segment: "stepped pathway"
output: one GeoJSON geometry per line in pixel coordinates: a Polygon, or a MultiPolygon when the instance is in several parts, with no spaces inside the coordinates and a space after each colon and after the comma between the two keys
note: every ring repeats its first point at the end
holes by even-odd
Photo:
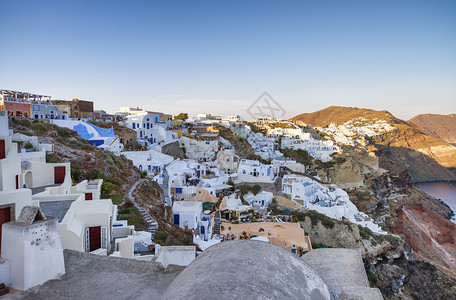
{"type": "Polygon", "coordinates": [[[315,177],[308,174],[299,172],[293,171],[287,167],[285,167],[281,166],[280,169],[288,172],[295,175],[299,175],[307,177],[323,185],[329,185],[333,183],[329,182],[323,181],[315,177]]]}
{"type": "Polygon", "coordinates": [[[214,234],[220,234],[220,228],[221,224],[220,215],[220,211],[219,211],[217,212],[216,213],[214,219],[214,234]]]}
{"type": "Polygon", "coordinates": [[[133,204],[137,207],[143,218],[146,223],[147,231],[151,233],[152,235],[152,241],[158,228],[158,224],[156,220],[142,207],[136,202],[134,196],[133,197],[133,192],[139,184],[145,181],[147,179],[140,179],[134,183],[128,193],[128,197],[133,204]]]}

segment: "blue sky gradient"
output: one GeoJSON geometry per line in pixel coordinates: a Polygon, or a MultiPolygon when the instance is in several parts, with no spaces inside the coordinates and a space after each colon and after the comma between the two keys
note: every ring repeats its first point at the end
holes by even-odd
{"type": "Polygon", "coordinates": [[[265,90],[287,111],[286,117],[317,110],[333,105],[352,106],[388,110],[404,120],[421,113],[456,113],[456,1],[401,1],[0,1],[0,36],[3,42],[0,48],[0,88],[47,94],[56,99],[80,98],[94,101],[96,109],[115,110],[120,106],[139,106],[148,109],[176,114],[183,111],[193,114],[204,112],[222,115],[236,113],[247,117],[246,110],[265,90]]]}

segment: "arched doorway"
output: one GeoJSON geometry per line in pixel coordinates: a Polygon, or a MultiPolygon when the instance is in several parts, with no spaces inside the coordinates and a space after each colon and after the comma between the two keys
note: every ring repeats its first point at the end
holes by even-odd
{"type": "Polygon", "coordinates": [[[33,176],[31,171],[28,171],[25,175],[25,184],[27,187],[28,188],[32,188],[33,186],[33,176]]]}

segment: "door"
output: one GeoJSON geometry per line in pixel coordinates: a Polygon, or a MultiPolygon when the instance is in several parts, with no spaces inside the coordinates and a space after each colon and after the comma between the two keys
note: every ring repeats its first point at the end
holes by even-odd
{"type": "Polygon", "coordinates": [[[5,223],[10,221],[10,211],[11,213],[10,207],[5,207],[7,208],[0,208],[0,256],[1,254],[1,250],[2,232],[2,225],[5,223]]]}
{"type": "Polygon", "coordinates": [[[85,200],[93,200],[93,194],[91,193],[85,193],[85,200]]]}
{"type": "Polygon", "coordinates": [[[60,184],[64,182],[66,170],[65,166],[59,166],[54,168],[55,182],[53,183],[57,184],[60,184]]]}
{"type": "Polygon", "coordinates": [[[6,158],[6,151],[5,144],[5,140],[0,140],[0,159],[2,159],[6,158]]]}
{"type": "Polygon", "coordinates": [[[93,227],[89,227],[89,231],[90,251],[91,252],[100,248],[101,248],[101,226],[97,226],[93,227]]]}

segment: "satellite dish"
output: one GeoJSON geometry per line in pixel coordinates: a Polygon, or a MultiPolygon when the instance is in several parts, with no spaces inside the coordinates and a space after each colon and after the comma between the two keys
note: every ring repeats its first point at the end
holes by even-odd
{"type": "Polygon", "coordinates": [[[30,162],[28,161],[22,161],[21,164],[22,168],[26,168],[30,167],[30,162]]]}

